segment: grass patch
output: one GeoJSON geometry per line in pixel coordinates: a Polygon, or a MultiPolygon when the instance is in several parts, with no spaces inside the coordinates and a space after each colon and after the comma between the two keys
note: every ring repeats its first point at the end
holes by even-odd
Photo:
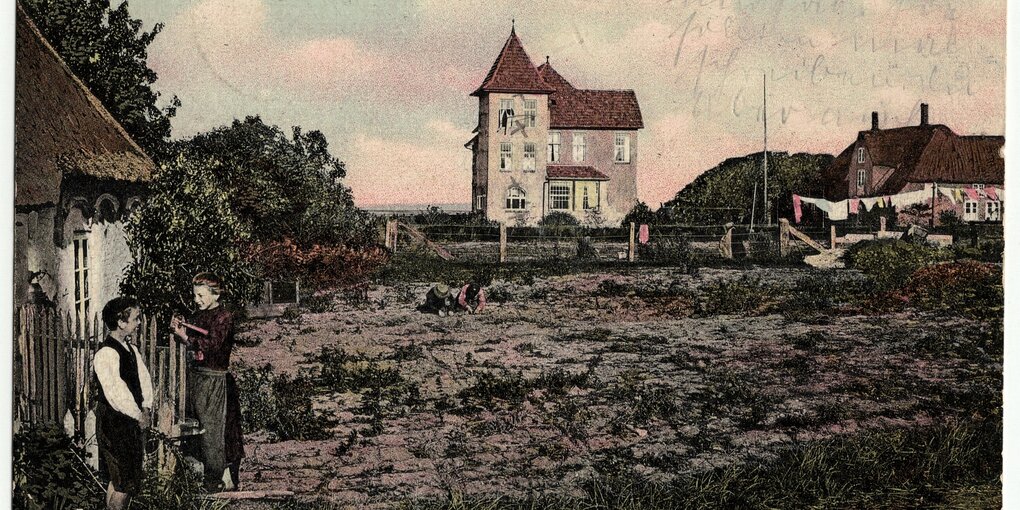
{"type": "Polygon", "coordinates": [[[744,275],[739,278],[716,282],[702,286],[699,290],[701,297],[697,306],[698,314],[703,316],[728,314],[759,315],[767,312],[774,302],[775,289],[762,283],[760,279],[744,275]]]}
{"type": "Polygon", "coordinates": [[[312,398],[317,392],[316,384],[306,375],[292,377],[286,374],[274,375],[272,366],[268,364],[261,367],[250,367],[239,363],[234,370],[238,387],[245,434],[262,429],[270,432],[274,440],[318,440],[332,437],[331,430],[337,423],[331,412],[313,408],[312,398]]]}

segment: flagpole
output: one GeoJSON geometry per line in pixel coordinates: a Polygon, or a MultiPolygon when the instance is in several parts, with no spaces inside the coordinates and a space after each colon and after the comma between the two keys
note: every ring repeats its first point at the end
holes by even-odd
{"type": "Polygon", "coordinates": [[[771,227],[771,216],[769,211],[768,184],[768,167],[767,144],[767,121],[766,76],[763,72],[763,113],[764,135],[764,147],[763,151],[764,173],[764,191],[763,195],[764,199],[764,214],[766,218],[766,225],[771,227]]]}

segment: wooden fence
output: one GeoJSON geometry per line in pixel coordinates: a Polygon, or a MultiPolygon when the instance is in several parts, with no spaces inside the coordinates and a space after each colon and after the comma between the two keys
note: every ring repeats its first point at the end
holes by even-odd
{"type": "MultiPolygon", "coordinates": [[[[62,425],[69,434],[88,443],[94,436],[94,389],[93,356],[108,332],[97,314],[81,324],[70,315],[48,307],[26,305],[17,310],[15,321],[16,340],[14,350],[15,423],[31,423],[54,422],[62,425]]],[[[186,348],[168,337],[160,341],[156,321],[143,316],[134,344],[142,355],[151,374],[153,385],[153,425],[164,434],[171,434],[184,415],[186,390],[186,348]]]]}

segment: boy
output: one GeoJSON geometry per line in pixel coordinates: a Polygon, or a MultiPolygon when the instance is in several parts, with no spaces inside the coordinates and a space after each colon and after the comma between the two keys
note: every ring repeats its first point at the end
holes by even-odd
{"type": "Polygon", "coordinates": [[[200,273],[193,278],[193,294],[197,309],[187,324],[178,316],[171,321],[171,328],[177,337],[195,351],[195,360],[188,375],[187,414],[198,419],[205,431],[201,438],[199,457],[204,466],[206,489],[213,493],[222,490],[237,490],[239,482],[239,462],[244,457],[239,398],[235,380],[229,370],[229,361],[235,337],[232,314],[221,305],[222,281],[213,273],[200,273]]]}
{"type": "Polygon", "coordinates": [[[142,476],[144,447],[144,430],[148,428],[153,392],[151,377],[139,351],[132,345],[132,338],[139,325],[140,310],[137,300],[127,297],[117,297],[107,303],[102,312],[102,318],[110,333],[94,356],[94,370],[98,383],[98,400],[96,409],[97,427],[97,440],[100,453],[101,467],[109,474],[110,482],[107,489],[106,504],[108,509],[117,510],[127,508],[131,498],[138,493],[142,476]]]}
{"type": "Polygon", "coordinates": [[[427,292],[424,303],[417,308],[423,313],[435,313],[442,317],[444,317],[452,312],[454,304],[454,299],[449,286],[440,283],[434,286],[427,292]]]}
{"type": "Polygon", "coordinates": [[[457,297],[457,303],[460,310],[473,314],[481,312],[485,308],[486,302],[485,292],[479,283],[471,282],[462,287],[457,297]]]}

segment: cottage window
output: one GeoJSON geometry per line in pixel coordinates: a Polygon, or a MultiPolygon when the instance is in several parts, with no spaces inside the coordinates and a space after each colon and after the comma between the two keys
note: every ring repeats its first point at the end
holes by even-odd
{"type": "Polygon", "coordinates": [[[524,144],[523,164],[522,165],[523,170],[530,171],[535,171],[536,162],[536,148],[535,143],[530,142],[524,144]]]}
{"type": "Polygon", "coordinates": [[[617,163],[630,163],[630,137],[625,133],[615,133],[615,148],[614,155],[615,153],[614,161],[617,163]]]}
{"type": "Polygon", "coordinates": [[[88,239],[83,235],[76,235],[73,241],[74,263],[74,300],[75,316],[79,334],[83,334],[83,329],[90,319],[90,302],[89,273],[89,252],[88,239]]]}
{"type": "Polygon", "coordinates": [[[529,127],[536,127],[537,107],[537,100],[531,99],[525,99],[524,102],[524,112],[526,124],[529,127]]]}
{"type": "Polygon", "coordinates": [[[512,143],[506,142],[502,142],[500,145],[500,170],[508,171],[512,169],[512,143]]]}
{"type": "Polygon", "coordinates": [[[862,168],[858,169],[857,176],[857,184],[858,188],[864,188],[866,181],[866,170],[862,168]]]}
{"type": "Polygon", "coordinates": [[[550,197],[550,208],[553,210],[565,210],[569,209],[570,197],[570,187],[562,184],[552,185],[551,184],[549,193],[550,197]]]}
{"type": "Polygon", "coordinates": [[[978,221],[978,202],[969,200],[964,202],[964,221],[978,221]]]}
{"type": "Polygon", "coordinates": [[[988,221],[1001,221],[1001,207],[999,201],[987,201],[986,204],[986,210],[985,219],[988,221]]]}
{"type": "Polygon", "coordinates": [[[589,195],[589,191],[586,185],[583,189],[582,206],[584,210],[590,209],[589,195]]]}
{"type": "Polygon", "coordinates": [[[548,161],[551,163],[555,163],[559,161],[560,149],[560,132],[549,132],[548,137],[548,161]]]}
{"type": "Polygon", "coordinates": [[[500,104],[499,113],[497,118],[499,123],[499,128],[503,128],[505,130],[511,125],[514,117],[514,100],[512,99],[500,99],[500,104]]]}
{"type": "Polygon", "coordinates": [[[858,151],[858,163],[864,163],[865,161],[865,152],[864,148],[859,148],[858,151]]]}
{"type": "Polygon", "coordinates": [[[506,209],[513,210],[524,210],[526,207],[526,194],[524,190],[519,187],[512,187],[508,189],[506,199],[506,209]]]}

